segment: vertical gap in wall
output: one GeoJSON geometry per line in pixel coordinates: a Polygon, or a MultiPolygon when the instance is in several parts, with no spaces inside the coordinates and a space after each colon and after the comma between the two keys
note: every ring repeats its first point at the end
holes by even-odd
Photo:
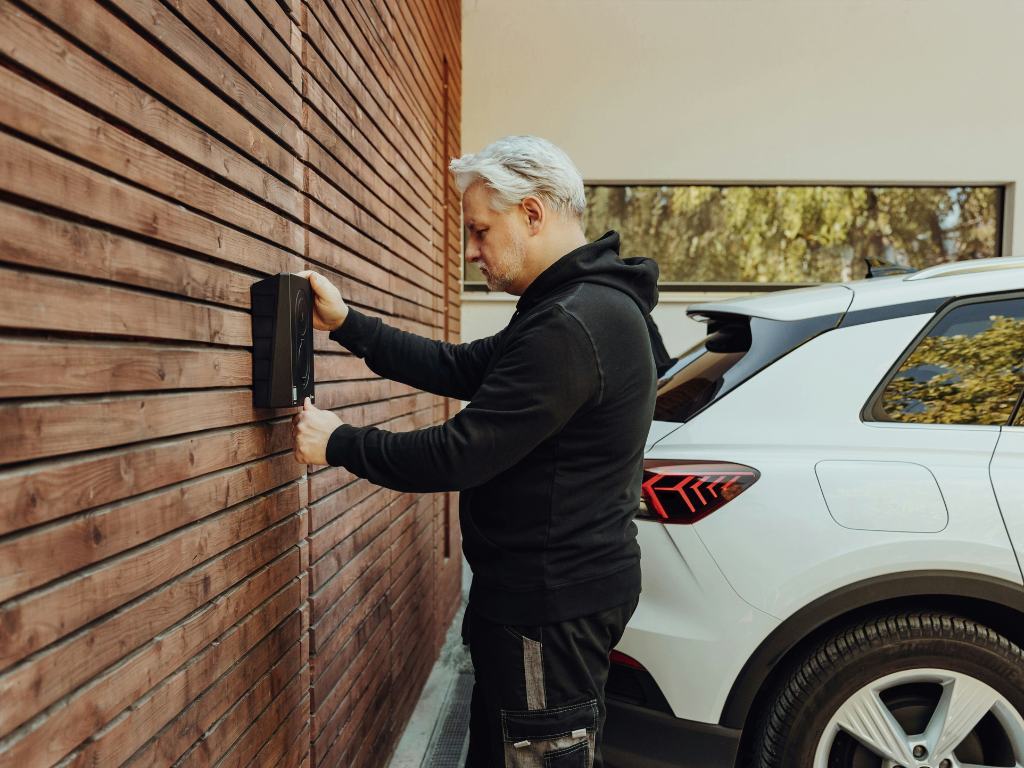
{"type": "MultiPolygon", "coordinates": [[[[449,294],[449,211],[448,131],[449,95],[448,84],[449,80],[448,59],[444,55],[443,60],[442,117],[441,128],[443,195],[442,199],[443,229],[442,252],[442,270],[443,341],[449,343],[450,317],[449,294]]],[[[451,493],[445,491],[443,517],[444,557],[447,561],[451,554],[450,537],[451,493]]],[[[446,421],[450,418],[451,399],[446,397],[444,401],[444,417],[446,421]]]]}
{"type": "MultiPolygon", "coordinates": [[[[311,207],[309,197],[310,190],[309,159],[309,94],[307,60],[307,44],[306,34],[308,29],[307,10],[305,2],[299,2],[296,7],[292,3],[288,9],[291,28],[291,52],[297,56],[301,103],[301,129],[299,139],[299,158],[302,165],[303,245],[304,269],[309,267],[311,207]]],[[[303,543],[305,554],[300,559],[300,566],[306,586],[302,593],[305,601],[302,626],[306,635],[303,646],[306,664],[310,664],[312,604],[309,597],[309,587],[311,580],[309,559],[311,514],[309,510],[310,482],[308,465],[302,479],[305,485],[306,523],[303,543]]],[[[314,677],[311,666],[308,682],[309,709],[307,713],[307,723],[312,723],[314,696],[314,677]]],[[[313,751],[315,731],[310,726],[307,747],[308,752],[303,764],[308,765],[313,751]]],[[[315,366],[316,351],[314,347],[312,351],[315,366]]]]}
{"type": "Polygon", "coordinates": [[[309,111],[307,77],[307,43],[306,39],[307,21],[307,9],[304,2],[299,9],[299,24],[297,29],[293,29],[293,41],[298,43],[299,47],[301,90],[302,118],[300,151],[303,168],[303,217],[304,257],[308,262],[309,256],[309,246],[310,218],[308,152],[309,111]]]}

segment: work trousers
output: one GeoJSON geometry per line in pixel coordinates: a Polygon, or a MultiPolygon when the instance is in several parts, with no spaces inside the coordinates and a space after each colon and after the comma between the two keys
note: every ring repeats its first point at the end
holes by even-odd
{"type": "Polygon", "coordinates": [[[508,626],[485,620],[468,605],[463,627],[463,641],[469,644],[475,673],[470,720],[470,742],[466,768],[601,768],[600,745],[606,713],[604,692],[609,670],[609,652],[618,642],[639,601],[635,599],[628,603],[593,615],[544,626],[508,626]]]}

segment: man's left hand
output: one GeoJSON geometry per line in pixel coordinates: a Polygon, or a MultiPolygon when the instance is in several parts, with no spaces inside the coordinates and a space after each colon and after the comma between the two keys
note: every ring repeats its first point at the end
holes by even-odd
{"type": "Polygon", "coordinates": [[[327,465],[326,451],[329,438],[336,428],[344,422],[331,411],[322,411],[316,408],[307,396],[304,401],[303,408],[293,419],[292,435],[295,459],[298,463],[327,465]]]}

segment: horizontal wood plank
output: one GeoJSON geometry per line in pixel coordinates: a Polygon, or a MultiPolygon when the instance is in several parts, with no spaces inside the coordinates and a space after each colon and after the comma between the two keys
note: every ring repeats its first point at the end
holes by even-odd
{"type": "MultiPolygon", "coordinates": [[[[214,681],[279,622],[297,608],[297,584],[292,580],[290,587],[281,587],[274,599],[264,594],[273,584],[264,576],[269,570],[255,576],[214,601],[158,641],[146,647],[76,691],[60,712],[9,745],[0,755],[0,765],[21,768],[46,768],[64,756],[87,736],[107,724],[130,703],[152,688],[153,683],[162,680],[185,660],[197,654],[260,605],[263,600],[269,598],[267,609],[251,616],[252,627],[239,627],[201,654],[196,662],[178,671],[176,675],[198,678],[191,682],[201,690],[214,681]]],[[[101,740],[91,743],[69,763],[77,768],[92,765],[112,764],[99,760],[93,762],[90,754],[100,745],[118,750],[116,741],[101,740]]],[[[141,721],[149,708],[144,708],[135,722],[141,721]]]]}
{"type": "MultiPolygon", "coordinates": [[[[347,512],[354,511],[354,507],[378,491],[379,487],[364,479],[357,479],[353,482],[340,488],[336,484],[336,472],[348,472],[343,468],[331,468],[326,472],[311,476],[309,483],[310,487],[310,527],[312,536],[347,512]],[[315,494],[324,494],[323,498],[315,494]],[[314,491],[314,479],[316,487],[314,491]]],[[[315,560],[327,550],[329,546],[323,549],[311,550],[311,558],[315,560]]],[[[390,502],[382,501],[386,497],[390,499],[391,493],[383,495],[378,503],[385,505],[390,502]]],[[[342,536],[335,539],[335,543],[341,540],[342,536]]]]}
{"type": "Polygon", "coordinates": [[[103,448],[201,430],[249,423],[287,413],[294,413],[294,408],[271,411],[253,408],[251,389],[218,389],[189,393],[115,396],[71,401],[62,400],[35,402],[23,405],[0,405],[0,430],[5,436],[0,446],[0,464],[103,448]]]}
{"type": "Polygon", "coordinates": [[[379,604],[364,623],[365,630],[356,646],[352,661],[346,668],[347,675],[342,675],[333,687],[322,691],[315,689],[314,694],[312,724],[314,760],[323,753],[341,730],[351,711],[343,705],[356,699],[370,687],[366,683],[374,679],[375,672],[382,667],[387,668],[383,663],[387,656],[383,651],[390,644],[386,640],[388,625],[385,605],[379,604]],[[323,699],[316,700],[317,693],[323,693],[323,699]]]}
{"type": "Polygon", "coordinates": [[[301,261],[298,256],[279,247],[180,207],[149,193],[123,183],[0,131],[0,187],[8,192],[131,232],[267,274],[300,270],[301,261]]]}
{"type": "MultiPolygon", "coordinates": [[[[287,730],[280,738],[290,740],[302,730],[308,710],[308,680],[308,667],[302,673],[293,679],[271,702],[259,715],[251,728],[246,731],[240,739],[233,744],[218,764],[218,768],[244,768],[248,765],[272,765],[278,761],[280,754],[268,758],[266,762],[262,761],[261,747],[265,744],[284,747],[275,743],[275,733],[283,723],[288,722],[291,712],[298,708],[296,719],[302,717],[302,723],[292,723],[291,738],[287,738],[287,730]],[[300,708],[300,703],[306,703],[306,709],[300,708]],[[268,734],[274,734],[266,741],[268,734]]],[[[186,759],[181,768],[203,768],[207,764],[196,760],[186,759]]]]}
{"type": "Polygon", "coordinates": [[[5,300],[0,306],[0,326],[19,329],[74,332],[116,336],[170,339],[236,346],[251,346],[251,317],[242,311],[175,299],[140,291],[33,272],[0,268],[0,278],[5,288],[5,300]]]}
{"type": "MultiPolygon", "coordinates": [[[[291,25],[283,8],[270,0],[259,0],[255,3],[244,0],[213,0],[214,4],[239,27],[243,35],[251,41],[253,45],[289,82],[296,93],[301,93],[302,84],[301,51],[291,50],[291,25]]],[[[301,102],[296,113],[289,113],[301,115],[301,102]]]]}
{"type": "MultiPolygon", "coordinates": [[[[362,359],[351,355],[341,354],[317,354],[315,362],[315,374],[317,383],[347,380],[368,379],[377,378],[362,359]]],[[[338,347],[339,352],[342,347],[338,347]]]]}
{"type": "Polygon", "coordinates": [[[248,310],[250,302],[250,286],[257,278],[231,268],[217,265],[107,231],[60,219],[17,206],[0,203],[0,262],[21,266],[37,267],[51,271],[143,288],[248,310]]]}
{"type": "Polygon", "coordinates": [[[299,127],[291,121],[279,121],[267,129],[277,132],[283,144],[277,141],[222,100],[220,96],[204,88],[187,72],[101,6],[92,1],[74,0],[28,0],[29,5],[86,46],[192,116],[264,165],[299,186],[301,173],[290,149],[298,145],[299,127]]]}
{"type": "Polygon", "coordinates": [[[274,768],[312,768],[309,754],[310,743],[308,718],[308,714],[302,731],[296,738],[294,742],[294,746],[286,750],[284,755],[274,768]]]}
{"type": "Polygon", "coordinates": [[[303,249],[303,235],[301,226],[284,216],[177,160],[125,131],[119,130],[97,117],[9,70],[0,69],[0,98],[10,107],[0,113],[0,123],[124,179],[176,200],[180,203],[297,252],[303,249]]]}
{"type": "Polygon", "coordinates": [[[299,509],[297,485],[290,485],[192,525],[184,530],[88,569],[67,580],[0,605],[0,620],[6,631],[0,638],[0,670],[124,604],[281,520],[299,509]]]}
{"type": "Polygon", "coordinates": [[[302,477],[305,468],[296,462],[292,454],[286,453],[242,465],[107,507],[97,509],[23,534],[0,539],[0,602],[144,543],[207,516],[302,477]]]}
{"type": "MultiPolygon", "coordinates": [[[[265,672],[260,692],[269,704],[274,698],[271,686],[277,684],[275,691],[279,692],[299,674],[301,648],[298,642],[298,613],[292,609],[297,599],[293,583],[266,602],[265,615],[254,615],[247,617],[197,653],[188,666],[173,673],[147,693],[141,705],[134,707],[77,752],[66,764],[67,768],[107,765],[122,765],[140,748],[167,726],[176,712],[192,710],[194,694],[229,672],[240,656],[250,655],[261,647],[252,648],[257,640],[266,651],[278,651],[271,661],[277,664],[265,672]],[[271,619],[281,619],[287,615],[277,629],[271,632],[271,619]],[[277,647],[290,641],[291,649],[283,652],[277,647]],[[270,638],[278,640],[267,647],[263,643],[270,638]]],[[[249,606],[255,609],[263,607],[250,601],[249,606]]]]}
{"type": "Polygon", "coordinates": [[[291,448],[291,420],[281,420],[274,422],[263,421],[232,429],[213,430],[202,434],[144,444],[126,449],[101,452],[79,458],[44,461],[11,471],[0,471],[0,534],[14,531],[149,491],[173,483],[183,481],[286,450],[291,448]]]}
{"type": "Polygon", "coordinates": [[[386,569],[387,561],[379,559],[365,571],[332,609],[338,613],[330,623],[335,627],[333,632],[322,632],[318,638],[316,646],[317,652],[311,661],[313,678],[316,685],[320,686],[320,678],[332,663],[343,669],[347,668],[349,660],[338,655],[346,648],[348,653],[353,654],[358,643],[352,644],[350,640],[372,610],[380,603],[391,584],[390,578],[386,577],[386,569]]]}
{"type": "Polygon", "coordinates": [[[231,740],[237,736],[227,723],[217,721],[230,710],[251,711],[263,707],[275,691],[279,691],[298,670],[301,662],[301,645],[298,640],[299,620],[297,614],[278,626],[239,661],[238,665],[223,675],[212,688],[202,693],[191,707],[185,708],[169,727],[145,745],[144,749],[125,764],[125,768],[162,768],[188,751],[199,751],[208,766],[214,764],[213,754],[222,751],[215,748],[216,741],[231,740]]]}
{"type": "Polygon", "coordinates": [[[235,184],[279,209],[300,219],[302,215],[301,169],[290,154],[277,157],[276,148],[271,148],[278,165],[283,164],[284,175],[291,183],[279,179],[259,163],[259,156],[249,157],[174,109],[170,105],[152,97],[147,91],[107,67],[87,52],[27,14],[19,12],[8,0],[0,0],[0,51],[20,65],[34,72],[54,86],[67,89],[77,97],[211,172],[235,184]]]}
{"type": "Polygon", "coordinates": [[[108,617],[70,635],[62,641],[49,646],[27,661],[16,665],[0,674],[0,726],[4,732],[11,730],[82,685],[91,678],[152,640],[203,605],[279,558],[286,564],[273,566],[293,575],[301,564],[298,552],[294,550],[295,521],[289,518],[241,544],[217,556],[117,610],[108,617]]]}
{"type": "MultiPolygon", "coordinates": [[[[357,477],[343,467],[314,467],[309,469],[308,483],[310,504],[319,499],[356,481],[357,477]]],[[[313,531],[317,526],[311,520],[310,527],[313,531]]]]}
{"type": "Polygon", "coordinates": [[[149,391],[247,386],[251,385],[251,355],[247,352],[213,348],[195,348],[133,344],[111,344],[76,341],[46,341],[0,338],[0,358],[5,362],[0,369],[0,399],[122,392],[137,390],[149,391]],[[41,376],[39,371],[48,371],[47,375],[41,376]]]}
{"type": "MultiPolygon", "coordinates": [[[[222,94],[236,103],[258,123],[294,148],[299,140],[296,125],[301,119],[301,97],[291,78],[292,63],[290,54],[281,42],[275,39],[247,5],[237,21],[248,23],[249,30],[259,34],[260,28],[266,32],[264,41],[279,58],[277,62],[267,60],[262,50],[255,49],[225,16],[206,0],[168,0],[167,4],[185,19],[191,28],[154,0],[114,0],[119,7],[195,70],[202,73],[222,94]]],[[[236,3],[231,7],[240,12],[244,3],[236,3]]]]}
{"type": "MultiPolygon", "coordinates": [[[[288,751],[298,749],[305,749],[308,745],[298,746],[296,741],[302,733],[307,733],[309,716],[310,699],[308,693],[309,680],[308,667],[301,672],[295,689],[302,693],[303,697],[298,704],[294,707],[285,720],[252,760],[250,765],[276,765],[285,757],[288,751]]],[[[282,701],[286,698],[281,696],[282,701]]],[[[242,762],[236,763],[241,766],[242,762]]]]}

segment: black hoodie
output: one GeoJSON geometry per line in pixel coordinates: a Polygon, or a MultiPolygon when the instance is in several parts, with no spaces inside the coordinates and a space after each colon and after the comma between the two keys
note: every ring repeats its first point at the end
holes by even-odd
{"type": "Polygon", "coordinates": [[[657,302],[657,264],[649,259],[619,259],[619,235],[613,232],[573,251],[550,266],[525,290],[509,325],[495,336],[456,346],[401,331],[353,310],[331,337],[365,360],[374,373],[436,394],[470,401],[466,407],[443,425],[402,433],[343,425],[332,434],[327,449],[328,461],[382,486],[409,492],[461,491],[460,512],[464,551],[474,574],[470,600],[480,616],[502,624],[543,625],[592,614],[628,602],[640,593],[640,554],[633,517],[639,505],[643,449],[654,411],[656,373],[645,318],[657,302]]]}

